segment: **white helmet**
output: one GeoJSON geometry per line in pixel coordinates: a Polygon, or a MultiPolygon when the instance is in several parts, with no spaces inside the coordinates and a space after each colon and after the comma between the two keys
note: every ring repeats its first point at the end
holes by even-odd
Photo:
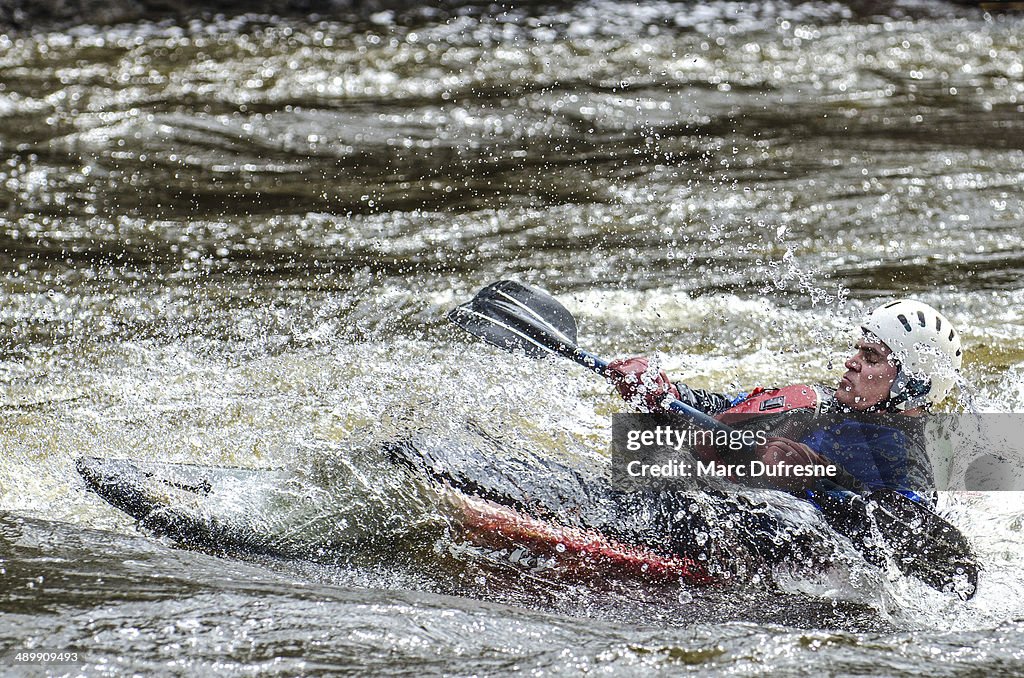
{"type": "Polygon", "coordinates": [[[890,349],[900,369],[891,389],[886,409],[900,411],[938,403],[949,393],[956,381],[962,362],[962,352],[960,338],[952,324],[940,313],[926,304],[912,300],[901,300],[886,304],[872,312],[862,325],[862,329],[878,338],[890,349]]]}

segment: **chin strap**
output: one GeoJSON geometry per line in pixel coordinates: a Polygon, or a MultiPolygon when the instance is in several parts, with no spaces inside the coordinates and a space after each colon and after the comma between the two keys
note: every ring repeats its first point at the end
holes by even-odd
{"type": "Polygon", "coordinates": [[[866,410],[870,412],[880,412],[897,413],[920,407],[927,407],[929,403],[927,396],[931,387],[931,381],[918,378],[906,374],[900,365],[899,370],[891,388],[889,398],[875,406],[866,410]]]}

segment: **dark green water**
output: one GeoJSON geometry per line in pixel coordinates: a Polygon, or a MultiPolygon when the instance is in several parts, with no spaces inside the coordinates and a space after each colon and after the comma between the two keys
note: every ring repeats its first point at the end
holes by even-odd
{"type": "Polygon", "coordinates": [[[730,390],[797,381],[835,382],[855,319],[887,297],[911,294],[942,309],[963,332],[969,400],[982,412],[1024,408],[1024,24],[1019,14],[990,15],[950,4],[908,2],[892,7],[869,3],[581,3],[488,13],[475,8],[382,13],[352,23],[253,17],[205,22],[90,27],[0,36],[0,647],[82,648],[85,664],[24,669],[28,673],[352,673],[648,672],[932,675],[1020,673],[1023,502],[1012,494],[943,497],[943,508],[974,542],[985,567],[980,594],[967,605],[936,596],[912,582],[865,575],[852,581],[780,581],[777,589],[723,595],[696,590],[603,589],[536,578],[436,538],[434,509],[401,487],[350,498],[312,472],[307,493],[325,499],[324,516],[342,516],[395,551],[350,568],[213,556],[172,549],[84,490],[73,465],[79,455],[262,466],[328,467],[414,429],[441,436],[468,421],[520,445],[602,464],[615,400],[606,386],[575,367],[508,358],[455,334],[443,313],[492,280],[509,276],[556,292],[580,321],[582,344],[605,356],[660,352],[669,372],[694,384],[730,390]]]}

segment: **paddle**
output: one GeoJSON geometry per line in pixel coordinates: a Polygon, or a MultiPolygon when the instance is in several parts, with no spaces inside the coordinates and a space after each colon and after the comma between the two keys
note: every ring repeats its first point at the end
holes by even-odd
{"type": "MultiPolygon", "coordinates": [[[[448,313],[448,319],[463,329],[493,345],[512,352],[521,351],[534,358],[544,357],[552,354],[565,357],[607,378],[611,376],[607,361],[576,346],[577,326],[574,318],[564,307],[546,292],[509,280],[501,280],[485,287],[469,302],[457,307],[448,313]]],[[[684,415],[704,428],[729,433],[732,429],[709,415],[673,398],[666,406],[673,411],[684,415]]]]}
{"type": "MultiPolygon", "coordinates": [[[[879,536],[892,554],[902,571],[915,576],[937,590],[954,590],[962,599],[969,599],[976,592],[978,567],[968,542],[958,530],[926,507],[893,490],[880,490],[863,497],[833,485],[828,492],[815,493],[814,501],[832,526],[849,537],[871,563],[884,564],[885,554],[878,547],[879,536]],[[965,581],[970,585],[967,591],[961,584],[965,581]]],[[[546,292],[507,279],[484,287],[471,301],[452,310],[447,317],[459,327],[497,347],[535,357],[554,355],[565,357],[607,378],[611,376],[607,362],[577,346],[577,326],[574,318],[564,307],[546,292]]],[[[732,429],[705,413],[667,396],[663,405],[703,428],[730,433],[732,429]]],[[[751,456],[754,452],[752,448],[745,451],[751,456]]]]}

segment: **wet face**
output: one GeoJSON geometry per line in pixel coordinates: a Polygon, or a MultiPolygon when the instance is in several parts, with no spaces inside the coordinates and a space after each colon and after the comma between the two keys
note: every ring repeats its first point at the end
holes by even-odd
{"type": "Polygon", "coordinates": [[[837,386],[836,398],[841,404],[855,411],[866,410],[883,402],[888,398],[891,387],[897,376],[898,369],[891,357],[891,351],[885,344],[869,336],[865,336],[856,343],[856,353],[845,362],[846,371],[837,386]]]}

